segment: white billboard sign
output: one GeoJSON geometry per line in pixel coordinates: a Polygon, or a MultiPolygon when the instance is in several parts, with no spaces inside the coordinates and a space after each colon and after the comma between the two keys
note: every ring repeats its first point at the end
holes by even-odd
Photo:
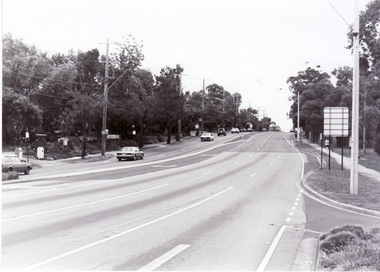
{"type": "Polygon", "coordinates": [[[324,110],[324,136],[348,136],[349,134],[349,111],[347,107],[325,107],[324,110]]]}

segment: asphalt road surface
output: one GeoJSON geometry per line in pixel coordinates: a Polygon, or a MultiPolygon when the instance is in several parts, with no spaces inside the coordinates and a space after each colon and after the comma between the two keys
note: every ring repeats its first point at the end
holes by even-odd
{"type": "Polygon", "coordinates": [[[189,270],[256,270],[261,271],[290,270],[303,234],[306,218],[303,209],[304,197],[297,185],[303,173],[303,158],[284,137],[284,133],[268,133],[246,134],[244,141],[238,136],[217,137],[214,142],[192,142],[180,148],[180,153],[161,152],[157,149],[141,161],[119,162],[113,161],[94,164],[85,164],[75,170],[76,175],[3,186],[2,201],[2,270],[36,270],[41,271],[70,270],[189,270]]]}

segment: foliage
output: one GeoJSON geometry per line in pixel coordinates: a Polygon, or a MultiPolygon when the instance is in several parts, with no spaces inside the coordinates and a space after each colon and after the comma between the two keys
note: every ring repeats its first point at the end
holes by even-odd
{"type": "Polygon", "coordinates": [[[17,171],[14,171],[10,172],[3,172],[2,175],[2,179],[3,181],[7,180],[18,179],[19,177],[19,173],[17,171]]]}
{"type": "Polygon", "coordinates": [[[347,226],[335,228],[328,233],[322,235],[320,239],[322,241],[320,246],[322,251],[328,254],[320,259],[320,266],[325,269],[340,271],[366,270],[379,271],[380,267],[380,228],[374,228],[368,233],[363,231],[362,227],[349,225],[347,226]]]}
{"type": "Polygon", "coordinates": [[[156,100],[156,119],[160,124],[162,128],[168,132],[167,143],[170,144],[171,140],[171,132],[177,121],[181,116],[183,114],[185,98],[181,91],[181,94],[178,89],[179,87],[180,74],[185,70],[178,64],[175,69],[168,67],[162,68],[159,76],[156,76],[155,96],[156,100]]]}

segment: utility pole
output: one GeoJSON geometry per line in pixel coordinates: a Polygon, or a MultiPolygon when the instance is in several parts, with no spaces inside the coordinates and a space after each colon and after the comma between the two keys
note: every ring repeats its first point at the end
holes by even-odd
{"type": "Polygon", "coordinates": [[[299,144],[300,140],[300,106],[299,91],[297,92],[298,100],[297,105],[298,109],[297,120],[297,141],[299,144]]]}
{"type": "Polygon", "coordinates": [[[351,145],[351,161],[350,184],[350,193],[356,195],[358,194],[358,168],[359,134],[359,4],[359,0],[355,0],[355,7],[353,35],[354,56],[353,79],[353,85],[352,108],[352,122],[351,145]]]}
{"type": "Polygon", "coordinates": [[[104,96],[104,101],[102,121],[102,133],[101,131],[102,136],[101,155],[105,156],[106,143],[107,131],[106,133],[107,113],[108,93],[108,80],[109,80],[108,76],[109,56],[108,58],[109,52],[109,41],[107,38],[106,49],[106,56],[105,73],[105,77],[104,96]]]}
{"type": "MultiPolygon", "coordinates": [[[[177,141],[180,141],[181,139],[181,118],[179,118],[178,123],[178,130],[177,141]]],[[[181,96],[182,90],[181,83],[181,79],[182,75],[180,73],[179,75],[179,96],[181,96]]]]}
{"type": "Polygon", "coordinates": [[[205,86],[205,78],[203,78],[203,82],[202,97],[202,108],[201,123],[201,136],[203,133],[203,125],[204,119],[203,121],[204,115],[204,102],[205,86]]]}

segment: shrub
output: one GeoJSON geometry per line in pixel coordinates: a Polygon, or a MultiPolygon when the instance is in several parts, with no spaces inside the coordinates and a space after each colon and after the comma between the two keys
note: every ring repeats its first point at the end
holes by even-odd
{"type": "Polygon", "coordinates": [[[327,254],[331,254],[332,253],[341,251],[348,245],[352,243],[358,239],[356,235],[350,232],[344,231],[336,234],[330,235],[326,237],[320,245],[320,249],[327,254]]]}
{"type": "Polygon", "coordinates": [[[137,142],[133,140],[128,139],[126,140],[121,141],[121,145],[122,147],[129,146],[138,146],[137,142]]]}
{"type": "Polygon", "coordinates": [[[146,144],[154,144],[158,142],[159,142],[159,140],[157,136],[146,136],[145,138],[144,136],[143,143],[146,144]]]}
{"type": "Polygon", "coordinates": [[[370,237],[370,235],[364,232],[363,228],[359,226],[349,225],[344,225],[346,226],[334,228],[330,232],[330,234],[336,234],[342,232],[350,232],[355,235],[359,238],[363,240],[369,239],[370,237]]]}
{"type": "Polygon", "coordinates": [[[377,126],[376,132],[375,136],[376,134],[375,140],[374,149],[377,154],[380,155],[380,122],[377,126]]]}
{"type": "Polygon", "coordinates": [[[11,172],[3,172],[2,175],[2,180],[7,180],[18,179],[19,177],[19,173],[17,171],[13,171],[11,172]]]}

